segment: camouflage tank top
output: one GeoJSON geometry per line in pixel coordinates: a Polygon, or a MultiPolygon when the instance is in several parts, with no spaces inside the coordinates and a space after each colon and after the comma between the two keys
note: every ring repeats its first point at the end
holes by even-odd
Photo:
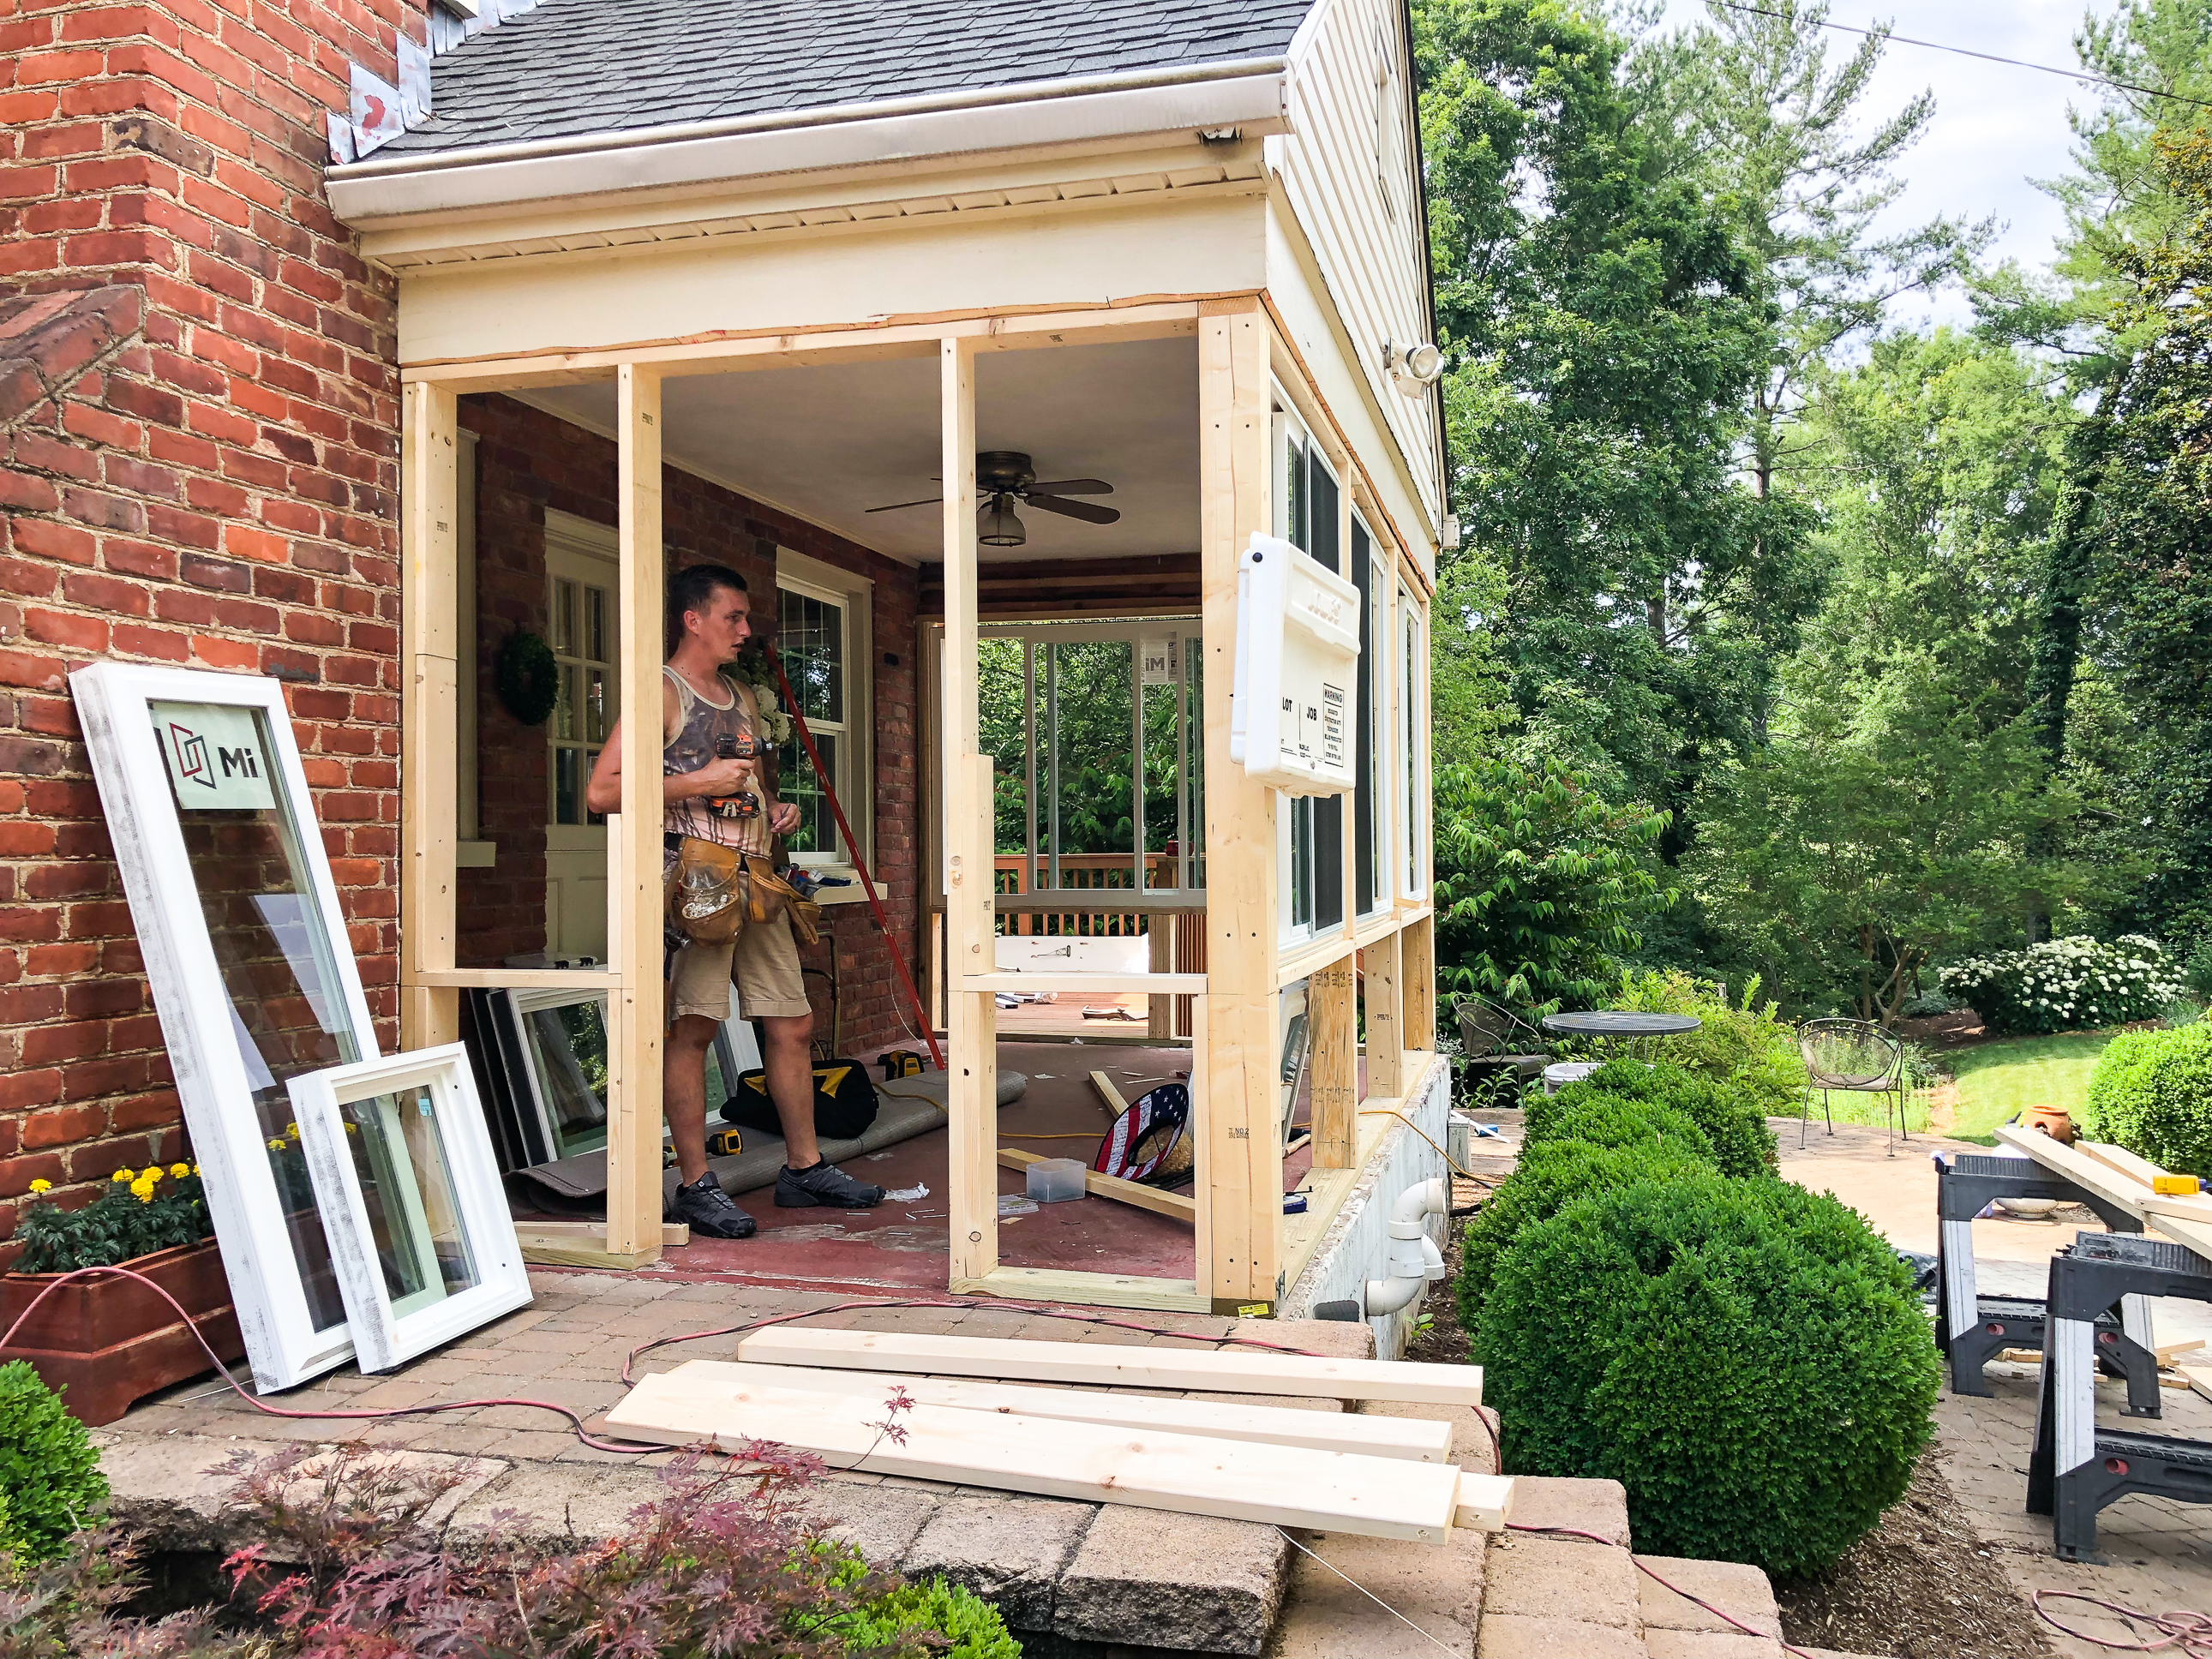
{"type": "MultiPolygon", "coordinates": [[[[728,702],[717,705],[701,695],[672,667],[664,666],[663,674],[676,690],[679,718],[675,732],[664,735],[664,776],[696,772],[716,757],[722,737],[735,738],[740,754],[747,752],[754,731],[743,695],[730,685],[728,702]]],[[[707,799],[695,798],[667,803],[664,814],[664,830],[671,834],[690,836],[729,846],[745,854],[767,856],[770,849],[767,810],[750,818],[727,818],[716,814],[707,799]]],[[[757,777],[748,781],[752,793],[762,793],[757,777]]]]}

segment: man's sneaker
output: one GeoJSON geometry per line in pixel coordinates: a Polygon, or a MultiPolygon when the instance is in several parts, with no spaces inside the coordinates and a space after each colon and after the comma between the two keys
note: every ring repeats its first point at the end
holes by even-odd
{"type": "Polygon", "coordinates": [[[710,1170],[692,1184],[678,1186],[671,1212],[672,1219],[688,1224],[694,1231],[714,1238],[741,1239],[751,1237],[758,1227],[755,1218],[738,1206],[720,1188],[717,1176],[710,1170]]]}
{"type": "Polygon", "coordinates": [[[778,1172],[774,1200],[778,1207],[807,1207],[819,1206],[857,1210],[872,1208],[883,1201],[886,1190],[882,1187],[856,1181],[825,1159],[801,1171],[786,1166],[778,1172]]]}

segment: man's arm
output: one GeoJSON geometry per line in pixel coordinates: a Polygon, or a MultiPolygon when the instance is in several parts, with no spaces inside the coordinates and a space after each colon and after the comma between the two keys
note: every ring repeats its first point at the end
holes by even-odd
{"type": "MultiPolygon", "coordinates": [[[[695,772],[664,775],[662,782],[663,805],[688,799],[724,797],[736,793],[755,772],[751,760],[716,758],[695,772]]],[[[606,814],[621,811],[624,721],[618,719],[610,732],[586,787],[586,805],[593,813],[606,814]]],[[[662,679],[662,729],[665,732],[678,714],[675,690],[662,679]]]]}

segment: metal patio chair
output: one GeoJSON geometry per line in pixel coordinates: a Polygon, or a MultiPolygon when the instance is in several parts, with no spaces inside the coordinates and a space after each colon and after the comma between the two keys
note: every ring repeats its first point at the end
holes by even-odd
{"type": "Polygon", "coordinates": [[[1798,1042],[1809,1076],[1801,1110],[1801,1149],[1805,1146],[1812,1095],[1820,1092],[1828,1134],[1834,1134],[1830,1095],[1834,1091],[1874,1093],[1885,1096],[1886,1152],[1893,1158],[1895,1139],[1910,1139],[1905,1120],[1905,1094],[1903,1044],[1895,1036],[1876,1025],[1856,1019],[1825,1018],[1808,1021],[1797,1028],[1798,1042]]]}
{"type": "Polygon", "coordinates": [[[1540,1030],[1503,1006],[1474,993],[1461,993],[1456,999],[1455,1016],[1466,1059],[1468,1081],[1470,1090],[1477,1079],[1512,1078],[1516,1102],[1521,1087],[1530,1079],[1541,1074],[1551,1056],[1543,1051],[1547,1042],[1540,1030]]]}

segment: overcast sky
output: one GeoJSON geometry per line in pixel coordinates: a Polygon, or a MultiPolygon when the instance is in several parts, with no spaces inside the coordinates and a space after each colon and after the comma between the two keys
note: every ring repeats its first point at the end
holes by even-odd
{"type": "MultiPolygon", "coordinates": [[[[1994,215],[2003,225],[1993,256],[2009,256],[2033,268],[2047,265],[2063,218],[2056,203],[2029,181],[2056,177],[2067,169],[2071,135],[2065,116],[2069,100],[2087,108],[2094,92],[2071,80],[1893,42],[1887,49],[1864,106],[1870,117],[1886,116],[1923,88],[1935,93],[1936,112],[1926,136],[1903,159],[1899,170],[1909,186],[1889,213],[1899,228],[1943,214],[1974,218],[1994,215]]],[[[1831,0],[1831,21],[1863,27],[1888,21],[1899,33],[2050,65],[2075,67],[2072,38],[2085,13],[2085,0],[1928,0],[1911,8],[1878,6],[1867,0],[1831,0]]],[[[1931,306],[1907,304],[1896,314],[1897,322],[1968,319],[1967,307],[1954,294],[1931,306]]],[[[1691,23],[1705,16],[1704,0],[1668,0],[1667,24],[1691,23]]],[[[1856,37],[1835,33],[1830,61],[1838,61],[1856,46],[1856,37]]]]}

